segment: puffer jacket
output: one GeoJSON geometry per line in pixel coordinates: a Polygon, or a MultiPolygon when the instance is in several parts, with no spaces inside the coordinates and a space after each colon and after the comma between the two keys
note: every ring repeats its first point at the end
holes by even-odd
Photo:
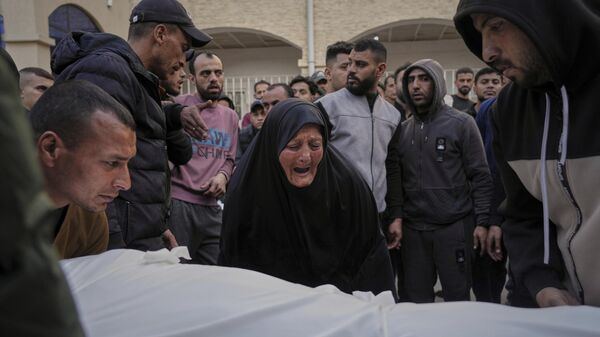
{"type": "Polygon", "coordinates": [[[169,152],[180,156],[171,160],[177,163],[185,163],[191,155],[191,144],[188,138],[184,137],[181,128],[180,116],[181,108],[177,106],[161,109],[158,78],[146,70],[138,57],[125,40],[111,34],[75,32],[61,40],[52,54],[52,70],[57,76],[57,82],[73,79],[87,80],[99,86],[127,108],[131,113],[136,123],[136,139],[137,155],[128,162],[131,179],[131,189],[123,192],[106,209],[112,236],[120,231],[125,247],[144,250],[153,250],[165,247],[160,236],[167,229],[166,220],[170,202],[170,172],[168,162],[167,146],[176,146],[166,143],[168,139],[184,150],[169,152]],[[174,134],[179,129],[180,135],[174,134]]]}

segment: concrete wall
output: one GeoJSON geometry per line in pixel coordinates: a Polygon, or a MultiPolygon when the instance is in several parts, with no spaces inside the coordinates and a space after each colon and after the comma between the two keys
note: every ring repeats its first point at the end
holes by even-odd
{"type": "MultiPolygon", "coordinates": [[[[240,0],[236,1],[180,0],[188,10],[197,26],[210,32],[217,32],[230,30],[256,32],[275,37],[287,43],[290,47],[213,50],[223,58],[227,77],[261,78],[268,75],[307,74],[307,0],[240,0]]],[[[324,67],[326,46],[338,40],[352,40],[383,28],[419,22],[450,24],[459,0],[342,0],[314,0],[314,18],[315,60],[317,69],[324,67]]],[[[50,48],[55,42],[48,37],[48,17],[59,5],[70,4],[79,6],[92,17],[103,31],[126,37],[130,11],[139,0],[0,0],[0,10],[5,19],[5,37],[7,49],[13,56],[19,68],[26,66],[39,66],[49,70],[50,48]]],[[[422,58],[436,58],[446,68],[455,69],[461,66],[481,67],[481,63],[469,53],[461,40],[443,40],[397,43],[384,43],[388,48],[388,69],[392,71],[407,60],[416,60],[422,58]]]]}
{"type": "Polygon", "coordinates": [[[54,40],[49,37],[48,17],[58,7],[65,4],[70,4],[78,6],[90,15],[101,30],[121,36],[126,37],[128,28],[128,20],[134,0],[112,0],[112,6],[108,6],[108,1],[102,0],[0,0],[0,8],[5,21],[5,33],[6,49],[13,57],[18,67],[37,66],[50,70],[50,47],[54,45],[54,40]]]}

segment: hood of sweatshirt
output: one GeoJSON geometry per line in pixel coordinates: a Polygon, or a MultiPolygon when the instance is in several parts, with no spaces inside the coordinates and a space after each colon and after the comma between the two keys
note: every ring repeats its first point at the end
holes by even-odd
{"type": "Polygon", "coordinates": [[[404,99],[411,112],[414,112],[415,118],[420,116],[415,112],[417,111],[408,89],[408,76],[411,72],[413,70],[417,68],[422,70],[430,76],[434,85],[434,92],[432,100],[431,107],[429,111],[429,115],[436,113],[444,104],[443,99],[447,92],[444,76],[443,68],[437,61],[430,59],[422,59],[411,64],[406,70],[403,79],[403,91],[404,99]]]}
{"type": "Polygon", "coordinates": [[[571,90],[575,90],[593,78],[600,70],[600,63],[597,58],[600,53],[600,7],[597,0],[554,0],[534,1],[512,0],[460,0],[454,20],[456,28],[470,50],[481,59],[482,55],[482,47],[481,34],[473,27],[472,14],[489,14],[503,17],[515,25],[528,36],[537,48],[549,69],[554,87],[559,88],[564,85],[571,90]]]}

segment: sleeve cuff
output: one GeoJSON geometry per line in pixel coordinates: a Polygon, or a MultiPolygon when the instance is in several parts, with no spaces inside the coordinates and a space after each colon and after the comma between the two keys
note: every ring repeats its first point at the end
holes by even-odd
{"type": "Polygon", "coordinates": [[[558,272],[549,268],[536,268],[525,275],[524,279],[524,283],[534,300],[538,292],[544,288],[549,287],[553,287],[559,289],[566,289],[560,280],[558,272]]]}

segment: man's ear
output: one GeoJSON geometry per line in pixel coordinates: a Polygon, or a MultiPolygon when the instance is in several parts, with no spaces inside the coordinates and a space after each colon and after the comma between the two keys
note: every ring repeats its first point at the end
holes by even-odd
{"type": "Polygon", "coordinates": [[[52,131],[46,131],[38,138],[37,147],[39,157],[42,165],[49,167],[54,167],[57,160],[64,151],[65,148],[64,143],[60,137],[56,133],[52,131]]]}
{"type": "Polygon", "coordinates": [[[324,74],[328,82],[330,82],[332,78],[331,77],[331,71],[329,67],[326,67],[324,70],[324,74]]]}
{"type": "Polygon", "coordinates": [[[379,79],[380,78],[384,75],[387,68],[387,64],[382,62],[377,65],[376,71],[376,75],[379,79]]]}
{"type": "Polygon", "coordinates": [[[162,45],[167,39],[168,32],[167,29],[166,25],[162,24],[158,24],[154,27],[153,32],[153,37],[156,42],[160,45],[162,45]]]}

